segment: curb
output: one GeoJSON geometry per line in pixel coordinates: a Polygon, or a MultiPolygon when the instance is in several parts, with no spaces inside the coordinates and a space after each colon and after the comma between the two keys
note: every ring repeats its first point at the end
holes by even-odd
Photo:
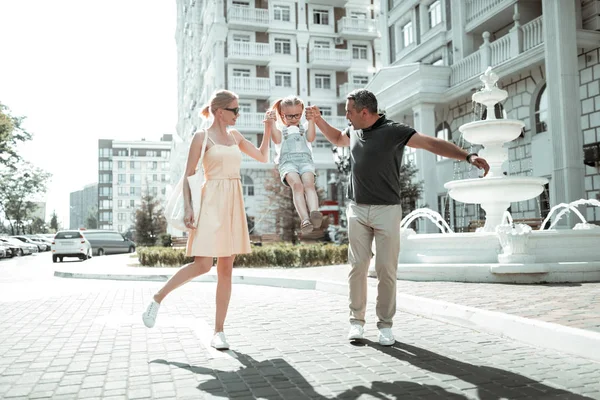
{"type": "MultiPolygon", "coordinates": [[[[397,309],[415,315],[468,328],[474,330],[512,339],[534,346],[570,354],[600,362],[600,352],[589,351],[594,348],[600,348],[600,333],[568,327],[553,323],[535,320],[499,312],[486,310],[443,301],[399,293],[397,297],[397,309]]],[[[347,295],[348,287],[346,283],[332,281],[233,275],[231,283],[305,290],[314,290],[339,295],[347,295]]],[[[63,278],[134,281],[167,281],[171,275],[96,274],[92,273],[65,272],[55,270],[54,276],[63,278]]],[[[216,282],[217,276],[212,274],[194,278],[192,282],[216,282]]],[[[369,291],[375,292],[376,288],[369,286],[369,291]]]]}

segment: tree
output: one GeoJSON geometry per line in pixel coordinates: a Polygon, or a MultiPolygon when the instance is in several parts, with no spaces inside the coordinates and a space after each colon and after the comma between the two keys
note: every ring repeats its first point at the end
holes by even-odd
{"type": "Polygon", "coordinates": [[[9,223],[12,235],[17,234],[24,233],[24,226],[30,217],[31,213],[37,209],[35,203],[29,200],[35,196],[46,192],[46,184],[51,175],[36,167],[26,162],[20,162],[10,167],[5,167],[0,170],[0,187],[2,187],[0,194],[0,205],[9,223]]]}
{"type": "Polygon", "coordinates": [[[96,208],[89,210],[89,213],[86,219],[86,221],[85,225],[87,229],[97,229],[98,227],[97,212],[96,208]]]}
{"type": "MultiPolygon", "coordinates": [[[[418,200],[420,199],[423,192],[423,181],[416,181],[416,175],[418,172],[418,168],[410,162],[402,164],[400,171],[400,183],[402,202],[402,207],[403,217],[416,209],[418,200]]],[[[415,222],[413,226],[417,226],[415,222]]]]}
{"type": "Polygon", "coordinates": [[[48,229],[44,220],[39,217],[35,217],[31,224],[29,226],[29,234],[33,234],[46,233],[48,232],[48,229]]]}
{"type": "Polygon", "coordinates": [[[142,201],[139,209],[136,210],[136,217],[135,228],[136,232],[135,236],[138,243],[142,245],[150,246],[154,245],[160,234],[165,233],[166,232],[167,224],[163,211],[158,200],[147,192],[146,194],[142,196],[142,201]]]}
{"type": "Polygon", "coordinates": [[[12,170],[16,169],[16,164],[21,161],[22,158],[18,155],[16,147],[19,143],[31,140],[32,135],[25,130],[22,126],[24,117],[16,117],[11,114],[9,108],[0,103],[0,166],[8,168],[12,170]]]}
{"type": "Polygon", "coordinates": [[[54,210],[51,216],[50,226],[50,230],[56,233],[59,229],[58,218],[56,213],[54,210]]]}

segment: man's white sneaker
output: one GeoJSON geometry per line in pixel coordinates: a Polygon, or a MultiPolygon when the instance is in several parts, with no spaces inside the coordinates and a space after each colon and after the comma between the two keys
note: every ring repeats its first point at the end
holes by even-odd
{"type": "Polygon", "coordinates": [[[216,332],[211,341],[211,346],[218,350],[225,350],[229,349],[229,345],[223,332],[216,332]]]}
{"type": "Polygon", "coordinates": [[[391,328],[380,328],[379,331],[379,344],[383,346],[390,346],[394,344],[395,343],[395,339],[391,328]]]}
{"type": "Polygon", "coordinates": [[[142,318],[144,323],[147,328],[152,328],[155,324],[158,311],[160,307],[160,304],[153,300],[149,305],[146,311],[142,314],[142,318]]]}
{"type": "Polygon", "coordinates": [[[364,337],[364,330],[363,326],[359,324],[353,323],[350,328],[348,335],[348,340],[352,341],[357,340],[362,340],[364,337]]]}

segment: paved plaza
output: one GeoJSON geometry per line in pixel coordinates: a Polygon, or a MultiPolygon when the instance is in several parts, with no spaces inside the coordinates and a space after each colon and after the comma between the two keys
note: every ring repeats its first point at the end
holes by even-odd
{"type": "MultiPolygon", "coordinates": [[[[347,303],[346,296],[319,291],[235,284],[226,330],[232,349],[221,353],[208,347],[214,315],[215,283],[190,283],[172,294],[163,304],[155,329],[143,327],[140,316],[159,282],[70,279],[53,277],[54,267],[46,253],[34,256],[0,262],[0,399],[77,399],[82,398],[131,399],[163,398],[168,399],[236,398],[245,399],[541,399],[600,399],[600,363],[586,359],[402,312],[396,315],[394,329],[398,343],[388,348],[378,346],[373,301],[369,303],[366,331],[367,340],[358,346],[347,342],[347,303]]],[[[481,297],[479,292],[473,294],[470,284],[438,285],[400,282],[400,289],[429,290],[443,296],[463,290],[462,298],[481,297]]],[[[111,268],[125,258],[109,257],[92,259],[91,266],[111,268]]],[[[337,270],[330,267],[321,270],[331,281],[337,270]]],[[[83,268],[85,263],[65,264],[60,267],[83,268]]],[[[576,285],[557,288],[576,292],[576,285]]],[[[315,268],[291,273],[316,273],[315,268]]],[[[506,285],[506,292],[519,289],[506,285]]],[[[279,270],[262,270],[271,274],[279,270]]]]}

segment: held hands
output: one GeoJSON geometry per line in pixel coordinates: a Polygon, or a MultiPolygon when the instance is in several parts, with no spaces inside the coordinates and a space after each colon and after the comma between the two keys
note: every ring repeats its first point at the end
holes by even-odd
{"type": "Polygon", "coordinates": [[[195,229],[194,222],[194,216],[193,209],[190,207],[185,207],[184,212],[184,222],[186,227],[190,229],[195,229]]]}
{"type": "Polygon", "coordinates": [[[262,121],[265,123],[274,123],[277,119],[277,115],[275,110],[269,110],[267,111],[266,111],[264,120],[262,121]]]}
{"type": "Polygon", "coordinates": [[[471,164],[476,167],[484,170],[484,177],[488,174],[490,167],[487,161],[483,158],[476,155],[474,155],[469,158],[470,165],[471,164]]]}
{"type": "Polygon", "coordinates": [[[310,121],[316,122],[317,121],[321,118],[321,113],[318,107],[319,106],[307,106],[305,110],[305,115],[307,120],[310,121]]]}

